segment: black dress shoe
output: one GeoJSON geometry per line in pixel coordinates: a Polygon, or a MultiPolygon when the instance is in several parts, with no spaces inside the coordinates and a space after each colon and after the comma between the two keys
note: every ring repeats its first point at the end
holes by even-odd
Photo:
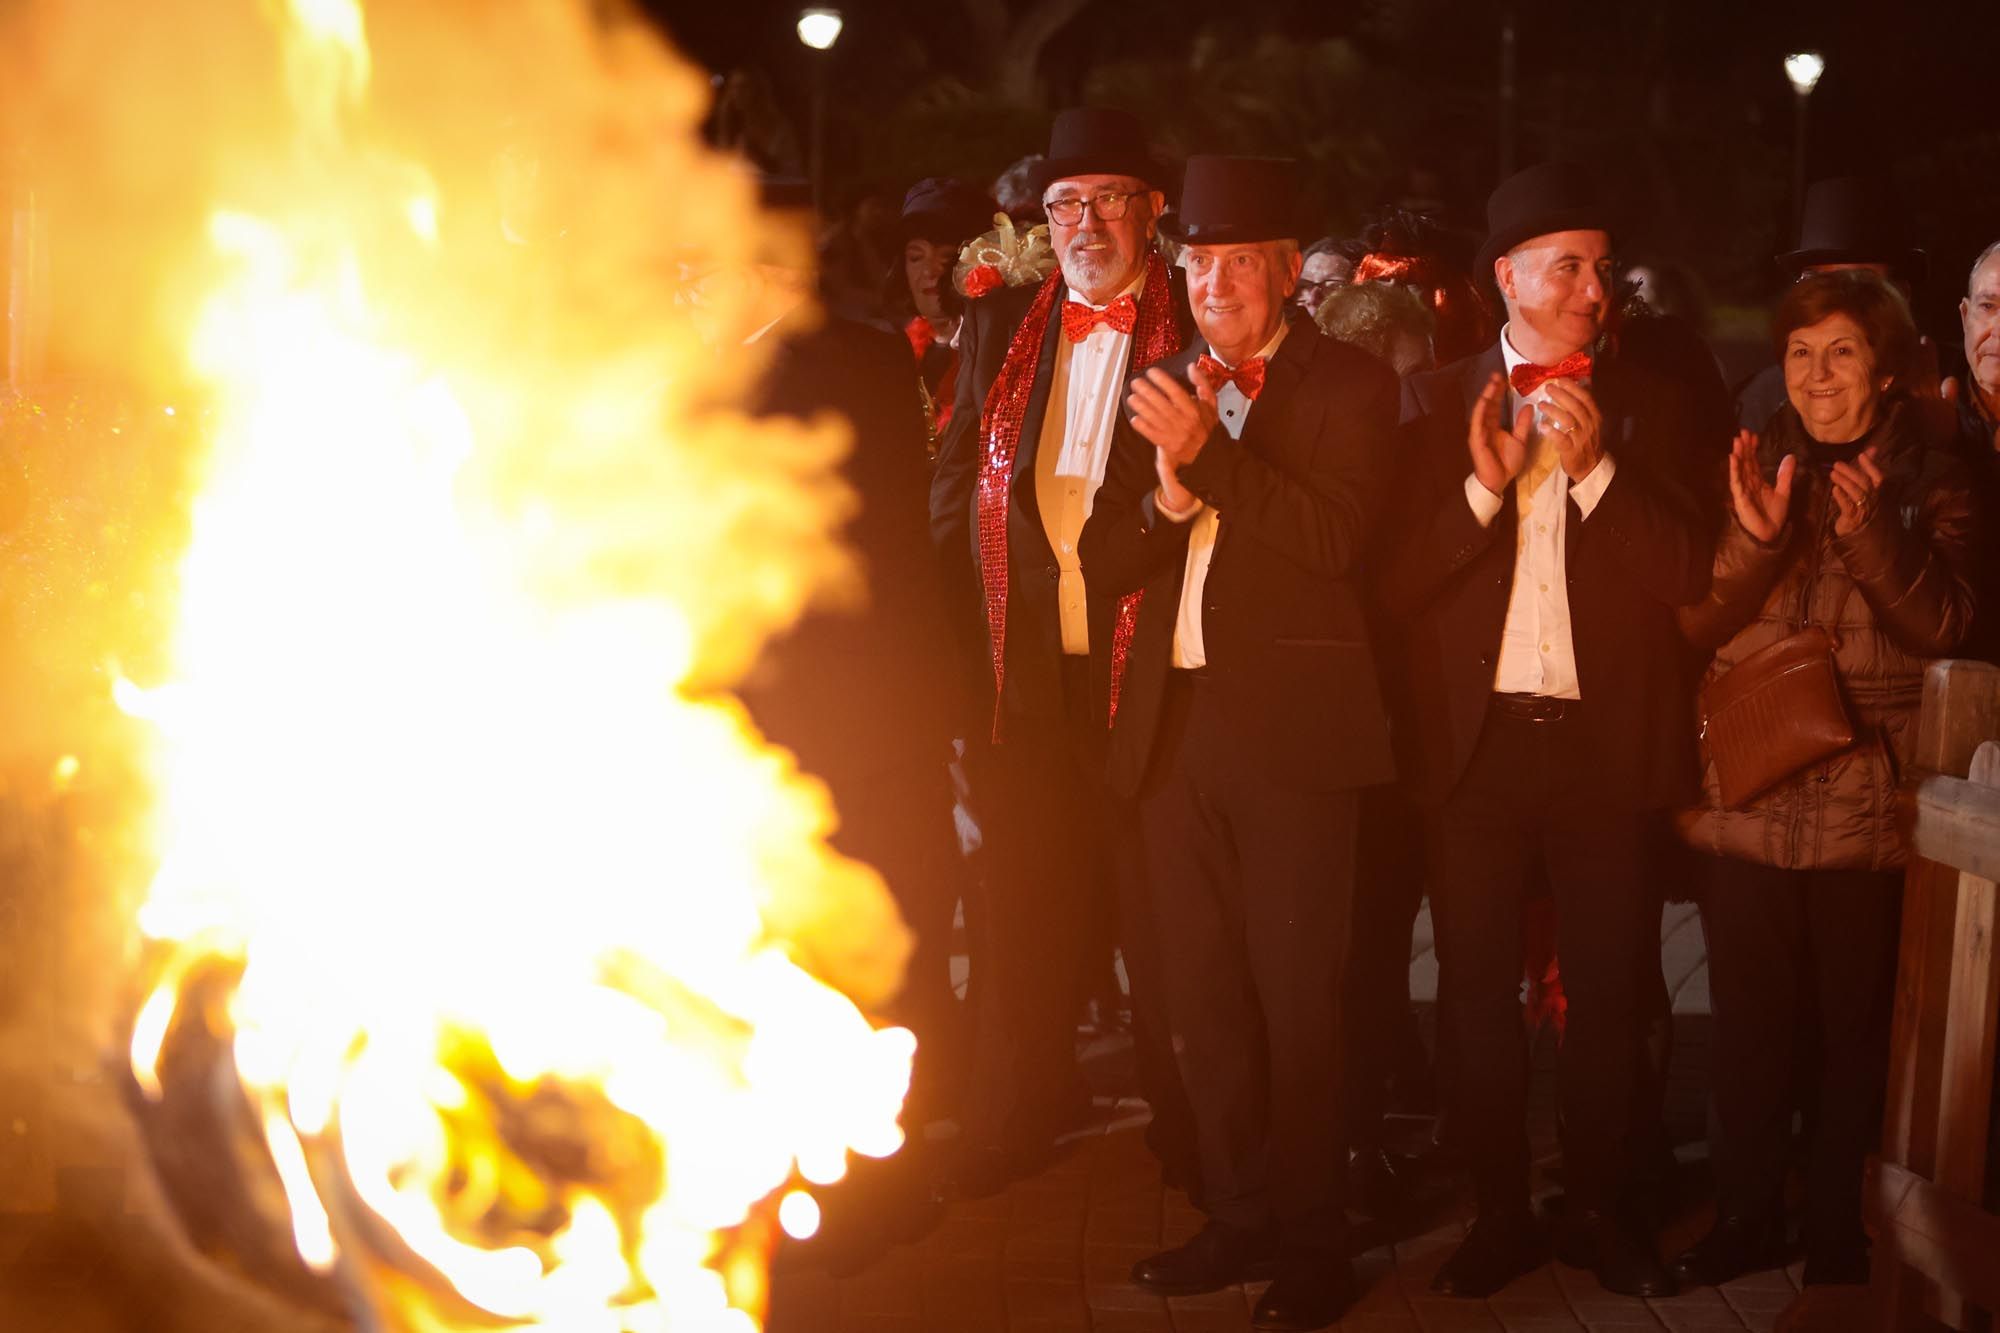
{"type": "Polygon", "coordinates": [[[1298,1333],[1326,1328],[1335,1324],[1357,1299],[1357,1289],[1351,1265],[1343,1258],[1331,1254],[1308,1257],[1286,1257],[1279,1265],[1277,1276],[1254,1307],[1251,1319],[1253,1328],[1298,1333]]]}
{"type": "Polygon", "coordinates": [[[1679,1290],[1678,1284],[1650,1245],[1643,1243],[1609,1214],[1593,1209],[1576,1210],[1565,1222],[1556,1249],[1557,1259],[1571,1267],[1591,1269],[1606,1290],[1621,1294],[1649,1298],[1673,1297],[1679,1290]]]}
{"type": "Polygon", "coordinates": [[[1134,1284],[1161,1296],[1195,1295],[1219,1290],[1238,1283],[1272,1277],[1275,1250],[1267,1234],[1209,1221],[1195,1236],[1182,1245],[1136,1262],[1131,1271],[1134,1284]]]}
{"type": "Polygon", "coordinates": [[[1784,1261],[1783,1229],[1770,1218],[1731,1215],[1719,1217],[1711,1229],[1701,1240],[1673,1260],[1672,1271],[1681,1283],[1699,1286],[1719,1286],[1749,1273],[1777,1267],[1784,1261]]]}
{"type": "Polygon", "coordinates": [[[1465,1240],[1432,1279],[1431,1290],[1443,1296],[1482,1299],[1492,1295],[1519,1277],[1541,1266],[1547,1259],[1547,1241],[1540,1225],[1526,1214],[1507,1218],[1479,1216],[1465,1240]]]}

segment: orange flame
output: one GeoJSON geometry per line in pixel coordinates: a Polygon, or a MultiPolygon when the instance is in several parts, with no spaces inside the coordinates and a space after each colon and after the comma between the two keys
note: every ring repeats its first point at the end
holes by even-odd
{"type": "MultiPolygon", "coordinates": [[[[300,1258],[322,1272],[346,1264],[387,1315],[409,1328],[455,1327],[453,1314],[365,1250],[352,1217],[365,1211],[478,1315],[526,1327],[617,1330],[752,1329],[765,1297],[743,1225],[795,1180],[837,1180],[848,1152],[893,1153],[913,1042],[902,1029],[875,1030],[840,986],[871,1003],[893,988],[904,937],[873,875],[826,850],[827,799],[757,739],[738,708],[694,695],[742,664],[765,632],[852,575],[829,533],[848,501],[826,478],[839,433],[752,425],[698,404],[681,369],[712,364],[668,307],[631,300],[664,289],[644,244],[555,255],[625,302],[571,302],[547,255],[494,254],[498,228],[462,255],[451,196],[432,183],[464,168],[395,155],[367,116],[372,60],[364,16],[353,0],[292,0],[277,15],[296,155],[281,204],[216,207],[207,237],[223,268],[187,340],[189,363],[209,390],[215,443],[193,511],[168,679],[146,688],[120,680],[119,705],[155,728],[158,866],[139,925],[168,955],[135,1024],[129,1059],[142,1090],[159,1094],[158,1056],[194,968],[206,959],[242,965],[229,1005],[234,1061],[289,1203],[300,1258]],[[531,349],[493,339],[478,297],[541,296],[531,349]]],[[[712,251],[741,258],[771,239],[738,175],[691,145],[691,76],[631,29],[619,30],[605,84],[570,90],[588,133],[652,128],[682,190],[700,194],[712,251]]],[[[588,27],[564,5],[528,8],[572,37],[588,27]]],[[[795,1230],[817,1212],[795,1192],[784,1219],[795,1230]]]]}

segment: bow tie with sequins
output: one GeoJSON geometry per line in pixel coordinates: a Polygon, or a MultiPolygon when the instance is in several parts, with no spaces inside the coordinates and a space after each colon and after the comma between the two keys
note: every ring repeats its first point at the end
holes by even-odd
{"type": "Polygon", "coordinates": [[[1121,334],[1131,335],[1136,324],[1137,310],[1136,297],[1126,293],[1102,308],[1097,308],[1075,301],[1065,301],[1061,311],[1062,327],[1066,338],[1070,343],[1080,342],[1088,336],[1098,324],[1102,324],[1121,334]]]}

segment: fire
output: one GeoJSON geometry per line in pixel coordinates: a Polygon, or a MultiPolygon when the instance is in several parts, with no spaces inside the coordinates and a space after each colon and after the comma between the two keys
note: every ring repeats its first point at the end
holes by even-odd
{"type": "MultiPolygon", "coordinates": [[[[448,165],[396,156],[366,114],[374,69],[363,12],[352,0],[290,0],[275,16],[298,163],[282,200],[219,201],[206,228],[218,272],[186,343],[213,433],[184,558],[168,676],[117,687],[118,704],[153,730],[158,867],[138,922],[153,946],[156,983],[132,1025],[130,1066],[142,1092],[162,1095],[162,1053],[181,1024],[220,1032],[282,1188],[300,1259],[357,1291],[393,1326],[722,1331],[755,1328],[764,1306],[761,1259],[777,1221],[810,1232],[818,1208],[796,1183],[838,1180],[849,1152],[891,1154],[914,1041],[901,1029],[874,1029],[857,1005],[886,997],[900,963],[903,936],[873,875],[826,850],[827,798],[759,742],[739,709],[703,693],[811,597],[838,590],[848,567],[828,533],[846,501],[824,479],[837,431],[785,434],[698,408],[686,368],[711,362],[665,309],[547,306],[542,345],[512,353],[480,323],[494,256],[460,263],[448,165]]],[[[603,119],[642,101],[706,211],[709,243],[748,247],[761,232],[744,183],[689,143],[690,77],[628,28],[603,44],[617,75],[571,99],[603,119]]],[[[528,9],[589,47],[582,4],[528,9]]],[[[618,248],[566,255],[601,280],[618,248]]],[[[658,289],[658,270],[633,263],[621,276],[637,291],[658,289]]],[[[551,291],[546,260],[522,284],[551,291]]]]}

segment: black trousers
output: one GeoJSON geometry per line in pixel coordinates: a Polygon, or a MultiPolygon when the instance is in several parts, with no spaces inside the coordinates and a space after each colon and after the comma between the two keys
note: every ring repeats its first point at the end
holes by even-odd
{"type": "Polygon", "coordinates": [[[1794,1105],[1791,1057],[1803,1027],[1817,1016],[1817,1039],[1806,1051],[1805,1087],[1818,1093],[1805,1174],[1804,1236],[1808,1255],[1835,1262],[1854,1257],[1864,1246],[1861,1218],[1864,1156],[1880,1141],[1900,926],[1902,874],[1894,871],[1780,869],[1724,857],[1709,859],[1709,884],[1702,905],[1714,1019],[1714,1096],[1719,1130],[1714,1154],[1719,1212],[1773,1218],[1781,1207],[1794,1105]]]}
{"type": "Polygon", "coordinates": [[[1408,995],[1412,936],[1425,889],[1425,864],[1421,816],[1406,792],[1387,784],[1361,791],[1352,928],[1353,941],[1346,980],[1348,1143],[1357,1150],[1381,1146],[1391,1077],[1429,1062],[1408,995]]]}
{"type": "MultiPolygon", "coordinates": [[[[975,1030],[971,1075],[960,1129],[965,1143],[1034,1153],[1074,1121],[1087,1097],[1075,1059],[1076,1017],[1086,969],[1098,964],[1107,899],[1130,897],[1131,875],[1114,871],[1113,848],[1130,842],[1131,809],[1109,798],[1102,781],[1106,728],[1091,708],[1087,658],[1064,659],[1064,716],[1010,724],[1001,744],[978,750],[971,768],[984,842],[979,890],[966,902],[971,970],[968,994],[975,1030]]],[[[1193,1136],[1169,1042],[1149,934],[1130,927],[1137,911],[1124,905],[1119,933],[1132,991],[1136,1053],[1142,1088],[1155,1113],[1149,1140],[1159,1152],[1185,1151],[1193,1136]]]]}
{"type": "Polygon", "coordinates": [[[1168,692],[1154,761],[1138,803],[1147,895],[1173,1034],[1198,1137],[1204,1210],[1218,1221],[1245,1228],[1275,1227],[1280,1245],[1293,1250],[1344,1253],[1345,1151],[1341,1133],[1341,985],[1347,953],[1357,806],[1356,794],[1308,792],[1274,784],[1253,757],[1244,755],[1207,682],[1177,671],[1168,692]]]}
{"type": "Polygon", "coordinates": [[[1524,1214],[1529,1206],[1529,1152],[1525,1122],[1528,1065],[1521,1008],[1523,900],[1538,865],[1544,870],[1557,907],[1559,953],[1568,1006],[1559,1091],[1564,1127],[1565,1186],[1574,1208],[1609,1209],[1625,1183],[1638,1049],[1639,985],[1632,959],[1648,897],[1644,888],[1644,813],[1607,808],[1578,704],[1563,719],[1537,722],[1490,711],[1464,776],[1430,822],[1431,885],[1444,1006],[1456,1068],[1451,1084],[1482,1215],[1506,1217],[1524,1214]]]}

